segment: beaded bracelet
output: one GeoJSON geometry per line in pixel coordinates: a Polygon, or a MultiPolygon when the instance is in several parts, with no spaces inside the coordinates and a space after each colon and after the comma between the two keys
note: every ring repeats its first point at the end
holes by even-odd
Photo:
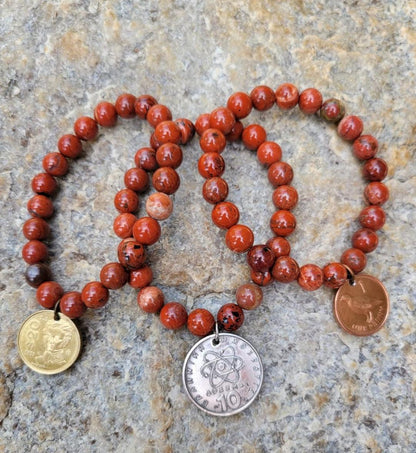
{"type": "MultiPolygon", "coordinates": [[[[176,191],[180,183],[179,176],[173,168],[166,167],[166,162],[176,158],[175,169],[182,163],[182,152],[179,146],[159,146],[154,143],[154,133],[150,141],[157,150],[148,147],[139,149],[135,156],[136,167],[128,170],[124,178],[125,188],[119,191],[114,198],[114,205],[120,213],[113,226],[119,235],[131,236],[132,229],[138,235],[142,232],[140,243],[131,239],[122,241],[118,248],[119,262],[112,262],[103,266],[100,273],[100,280],[87,283],[82,290],[65,292],[60,284],[52,280],[49,268],[45,263],[49,256],[45,240],[51,235],[47,221],[54,213],[52,198],[58,186],[55,178],[64,176],[70,167],[67,159],[76,159],[82,152],[82,142],[96,139],[99,127],[114,127],[118,117],[146,119],[153,128],[160,122],[169,120],[177,136],[174,140],[184,145],[194,136],[194,126],[189,120],[182,118],[173,122],[170,110],[156,101],[152,96],[144,95],[137,98],[130,94],[123,94],[117,98],[115,105],[107,102],[98,103],[94,111],[94,118],[84,116],[77,119],[74,125],[75,135],[67,134],[58,139],[58,152],[48,153],[42,161],[45,172],[35,176],[32,181],[32,188],[36,195],[29,200],[27,207],[32,217],[23,224],[23,234],[29,240],[22,248],[22,255],[28,266],[25,273],[26,281],[36,289],[36,298],[41,306],[48,309],[34,313],[23,323],[18,336],[18,349],[23,360],[31,369],[44,374],[56,374],[68,368],[76,361],[81,348],[80,335],[72,319],[82,316],[87,308],[95,309],[103,307],[109,299],[109,290],[119,289],[128,281],[135,288],[138,284],[147,285],[152,281],[151,270],[144,265],[146,257],[145,245],[158,239],[157,221],[144,223],[138,222],[134,214],[139,205],[139,193],[146,191],[149,185],[149,171],[153,171],[152,182],[155,189],[161,191],[157,200],[153,197],[153,210],[156,210],[162,196],[164,203],[172,203],[168,195],[176,191]],[[134,269],[139,269],[137,273],[129,272],[134,269]]],[[[159,139],[170,142],[169,131],[159,131],[159,139]]],[[[147,203],[151,206],[151,196],[147,203]]]]}
{"type": "MultiPolygon", "coordinates": [[[[230,333],[243,325],[244,311],[254,309],[263,301],[261,287],[275,279],[281,282],[297,281],[306,290],[318,289],[323,284],[338,289],[334,305],[336,319],[345,330],[358,335],[367,335],[375,332],[384,324],[389,308],[388,296],[382,284],[371,276],[357,275],[365,266],[365,255],[377,247],[377,235],[373,232],[384,224],[384,211],[379,207],[388,197],[388,190],[380,181],[388,171],[385,162],[374,158],[378,143],[373,136],[362,136],[362,121],[356,116],[344,117],[344,110],[339,101],[332,99],[322,104],[322,97],[316,89],[307,89],[299,95],[294,85],[283,84],[275,92],[266,86],[256,87],[249,96],[239,92],[231,96],[225,108],[221,107],[199,117],[195,124],[204,153],[198,163],[199,172],[206,180],[203,190],[204,198],[214,205],[212,219],[216,225],[227,230],[226,243],[231,250],[242,253],[246,252],[254,284],[242,285],[236,292],[237,304],[227,303],[217,312],[217,322],[207,309],[195,309],[188,316],[184,306],[176,302],[165,303],[162,291],[151,285],[153,274],[146,262],[146,247],[153,244],[161,237],[159,221],[168,218],[174,208],[169,196],[179,188],[179,177],[175,170],[183,160],[180,145],[192,139],[194,127],[186,118],[172,123],[170,111],[148,95],[137,98],[131,95],[121,95],[114,106],[103,102],[95,109],[95,119],[82,117],[75,124],[76,136],[64,136],[57,145],[64,159],[57,153],[44,159],[45,175],[34,178],[37,196],[43,196],[42,203],[51,208],[49,197],[54,192],[54,176],[65,175],[65,149],[61,141],[72,144],[67,149],[80,148],[81,141],[96,138],[97,126],[113,126],[118,115],[126,117],[138,116],[146,119],[155,129],[150,139],[151,148],[141,148],[135,155],[136,168],[128,169],[124,177],[126,188],[116,194],[115,205],[121,213],[114,222],[114,231],[122,240],[118,247],[119,263],[106,264],[100,274],[100,282],[90,282],[81,293],[72,292],[64,294],[61,287],[50,279],[47,268],[41,263],[46,256],[42,241],[48,234],[48,225],[42,220],[54,212],[32,202],[30,211],[36,218],[29,221],[35,226],[23,228],[29,240],[22,253],[30,265],[26,274],[28,282],[38,287],[38,301],[48,308],[56,307],[44,320],[29,318],[19,333],[19,349],[24,361],[35,370],[51,374],[67,368],[76,359],[77,353],[63,366],[52,371],[51,362],[64,361],[62,354],[51,354],[51,343],[39,359],[33,339],[41,331],[50,329],[49,338],[55,337],[56,321],[80,316],[86,307],[97,308],[107,302],[109,289],[118,289],[128,280],[131,286],[139,289],[138,304],[145,312],[160,313],[161,324],[170,329],[177,329],[186,324],[193,334],[204,337],[190,351],[183,366],[183,379],[186,393],[200,409],[215,415],[229,415],[243,410],[254,400],[260,389],[263,375],[260,357],[252,345],[240,337],[230,333]],[[266,131],[259,125],[254,124],[244,127],[240,120],[249,114],[253,106],[258,110],[268,110],[276,102],[283,111],[298,104],[305,114],[319,113],[329,122],[339,122],[338,130],[343,139],[354,140],[353,149],[358,158],[367,160],[363,173],[371,182],[364,191],[371,206],[364,209],[360,217],[363,228],[353,235],[353,248],[342,255],[341,263],[331,263],[322,270],[316,265],[308,264],[300,268],[290,255],[290,245],[286,238],[295,229],[296,221],[291,211],[297,203],[298,194],[290,184],[294,173],[289,164],[281,161],[281,147],[276,143],[266,141],[266,131]],[[276,236],[263,245],[254,245],[254,235],[248,226],[238,224],[239,209],[227,200],[228,186],[221,176],[226,166],[221,154],[228,142],[241,139],[247,148],[257,151],[258,160],[268,167],[269,180],[275,188],[273,202],[278,210],[272,216],[270,225],[276,236]],[[146,191],[148,184],[147,171],[154,171],[152,182],[157,192],[149,196],[146,205],[147,215],[138,219],[132,214],[138,207],[137,192],[146,191]],[[34,240],[43,245],[29,245],[34,240]],[[220,334],[219,326],[227,332],[220,334]],[[31,229],[42,232],[29,233],[31,229]]],[[[59,345],[61,353],[68,343],[67,332],[59,345]]],[[[76,157],[77,152],[68,151],[67,157],[76,157]]]]}
{"type": "MultiPolygon", "coordinates": [[[[204,199],[213,204],[212,217],[214,225],[226,230],[225,241],[228,248],[237,253],[247,253],[247,260],[251,270],[251,278],[256,285],[265,286],[275,280],[284,284],[296,280],[304,290],[316,290],[323,284],[338,291],[334,301],[334,314],[341,327],[351,334],[362,336],[374,334],[384,325],[389,311],[389,300],[384,286],[376,278],[366,275],[356,275],[364,269],[367,261],[366,254],[374,251],[378,244],[377,232],[385,223],[385,213],[381,207],[389,198],[389,190],[381,181],[387,174],[387,165],[384,160],[375,157],[378,150],[378,141],[371,135],[362,135],[363,124],[360,118],[352,115],[344,117],[345,109],[339,100],[332,98],[322,103],[322,94],[312,87],[299,94],[295,85],[284,83],[275,92],[267,86],[258,86],[249,94],[238,92],[230,96],[225,107],[216,108],[209,114],[202,114],[195,123],[200,139],[200,147],[204,153],[198,161],[199,172],[206,179],[202,190],[204,199]],[[364,160],[363,177],[370,181],[363,192],[370,206],[363,208],[359,216],[361,228],[353,234],[351,247],[342,254],[340,263],[329,263],[322,269],[314,264],[307,264],[299,268],[297,262],[290,256],[290,245],[286,238],[296,229],[296,219],[291,210],[297,205],[298,197],[296,189],[289,185],[293,178],[293,169],[288,163],[281,161],[282,151],[278,143],[267,141],[267,133],[261,125],[253,124],[244,127],[240,120],[248,116],[253,108],[262,111],[270,109],[276,103],[281,110],[288,110],[298,105],[301,111],[308,115],[319,113],[321,118],[330,123],[338,123],[337,131],[342,138],[353,143],[353,152],[358,159],[364,160]],[[234,141],[240,139],[248,149],[256,152],[259,162],[268,168],[268,178],[274,189],[272,200],[277,210],[271,215],[270,227],[275,235],[264,244],[254,245],[253,231],[245,225],[238,224],[239,211],[236,205],[226,200],[228,193],[228,184],[221,177],[226,166],[221,154],[225,148],[228,136],[234,141]]],[[[262,300],[261,289],[249,284],[237,292],[237,304],[244,309],[256,308],[262,300]]]]}

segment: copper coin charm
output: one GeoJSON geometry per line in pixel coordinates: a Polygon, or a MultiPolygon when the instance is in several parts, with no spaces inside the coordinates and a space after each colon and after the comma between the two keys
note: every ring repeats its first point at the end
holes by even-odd
{"type": "Polygon", "coordinates": [[[358,336],[366,336],[371,335],[381,329],[387,318],[390,306],[389,297],[385,287],[379,280],[372,276],[364,274],[355,275],[353,283],[347,282],[338,289],[334,299],[334,316],[341,327],[348,333],[358,336]]]}

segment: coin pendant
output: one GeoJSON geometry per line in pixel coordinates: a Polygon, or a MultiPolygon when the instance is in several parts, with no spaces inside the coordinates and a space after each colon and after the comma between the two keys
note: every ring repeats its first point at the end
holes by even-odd
{"type": "Polygon", "coordinates": [[[69,318],[61,313],[57,313],[58,320],[54,319],[55,314],[53,310],[41,310],[33,314],[26,319],[22,325],[18,334],[18,347],[19,353],[24,363],[30,368],[38,373],[51,375],[59,373],[70,367],[75,361],[79,354],[81,346],[81,341],[79,332],[73,321],[69,318]]]}
{"type": "Polygon", "coordinates": [[[218,416],[226,416],[236,414],[249,406],[259,393],[263,378],[263,369],[260,357],[255,348],[246,340],[239,336],[229,333],[219,333],[219,342],[215,342],[215,334],[205,337],[195,344],[186,357],[183,368],[183,381],[186,392],[193,403],[200,409],[210,414],[218,416]]]}
{"type": "Polygon", "coordinates": [[[370,336],[382,328],[388,316],[390,303],[388,294],[384,286],[379,280],[372,276],[364,274],[354,275],[354,285],[347,282],[338,289],[334,299],[334,316],[341,327],[348,333],[359,336],[370,336]]]}

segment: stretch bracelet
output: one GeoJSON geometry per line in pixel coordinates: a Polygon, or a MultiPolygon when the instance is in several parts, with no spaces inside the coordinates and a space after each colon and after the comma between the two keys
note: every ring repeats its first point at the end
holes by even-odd
{"type": "Polygon", "coordinates": [[[227,106],[199,116],[194,126],[188,119],[172,120],[171,112],[149,95],[135,97],[128,94],[121,95],[114,105],[102,102],[94,110],[94,118],[82,117],[74,125],[75,135],[65,135],[58,142],[59,153],[51,153],[44,157],[43,165],[46,172],[34,177],[32,187],[36,194],[27,205],[33,218],[26,222],[23,229],[28,242],[23,249],[23,257],[29,266],[26,272],[26,281],[37,288],[37,300],[48,310],[35,313],[25,321],[19,333],[19,351],[25,363],[35,371],[51,374],[65,370],[77,359],[80,347],[79,334],[71,319],[81,316],[87,308],[100,308],[108,301],[109,289],[118,289],[127,282],[138,290],[137,303],[144,312],[159,314],[161,323],[168,329],[178,329],[186,325],[191,333],[202,338],[189,351],[183,366],[183,381],[186,393],[197,407],[213,415],[231,415],[245,409],[258,395],[264,377],[260,355],[248,341],[232,333],[244,324],[244,311],[256,309],[264,299],[261,287],[276,281],[286,283],[297,281],[304,290],[317,290],[322,284],[337,290],[334,301],[334,315],[340,326],[349,333],[362,336],[373,334],[384,325],[389,311],[388,294],[381,282],[371,276],[360,273],[366,265],[366,254],[374,251],[378,243],[376,231],[385,224],[385,212],[380,206],[389,198],[388,188],[380,181],[387,175],[387,164],[376,156],[378,142],[372,135],[362,135],[363,124],[360,118],[353,115],[345,116],[345,109],[339,100],[333,99],[324,102],[318,89],[310,88],[300,93],[293,84],[283,84],[274,91],[266,86],[258,86],[249,94],[238,92],[228,98],[227,106]],[[363,175],[369,182],[364,191],[368,205],[358,215],[361,227],[352,237],[352,247],[344,252],[339,262],[332,262],[322,267],[312,264],[299,265],[290,255],[290,245],[287,239],[296,228],[296,219],[292,211],[296,206],[299,194],[292,185],[293,168],[282,160],[282,149],[277,143],[268,141],[265,129],[259,124],[242,125],[253,108],[264,112],[276,104],[283,111],[297,106],[306,115],[317,114],[326,121],[337,124],[338,135],[352,143],[353,151],[357,158],[364,161],[363,175]],[[125,187],[116,194],[114,202],[119,214],[113,224],[114,231],[121,239],[117,251],[119,261],[105,265],[100,274],[100,281],[89,282],[81,292],[72,291],[64,293],[60,285],[51,280],[49,269],[43,262],[47,259],[47,248],[43,241],[49,236],[49,227],[45,220],[53,214],[51,197],[56,189],[55,177],[64,175],[68,169],[67,157],[75,159],[82,151],[82,141],[96,138],[99,126],[107,127],[114,126],[118,116],[126,118],[137,116],[148,121],[154,129],[149,141],[150,146],[138,150],[135,156],[135,167],[127,170],[124,179],[125,187]],[[198,171],[205,180],[202,191],[204,199],[214,205],[211,216],[214,224],[225,231],[226,246],[236,253],[246,253],[252,281],[240,286],[236,292],[236,300],[223,305],[215,316],[203,307],[188,312],[180,302],[165,302],[165,295],[153,282],[153,273],[146,259],[152,245],[158,241],[162,232],[159,222],[168,218],[173,210],[172,194],[179,188],[180,180],[176,171],[183,159],[181,147],[192,139],[195,128],[200,136],[199,142],[203,153],[198,162],[198,171]],[[270,220],[270,227],[274,235],[264,244],[254,244],[254,234],[248,226],[239,223],[239,207],[227,200],[228,186],[222,176],[225,169],[225,161],[222,154],[228,142],[241,140],[249,150],[256,152],[259,162],[267,167],[268,178],[274,189],[272,199],[276,209],[270,220]],[[135,214],[139,205],[138,194],[148,190],[150,179],[156,192],[149,195],[145,204],[147,215],[137,218],[135,214]]]}

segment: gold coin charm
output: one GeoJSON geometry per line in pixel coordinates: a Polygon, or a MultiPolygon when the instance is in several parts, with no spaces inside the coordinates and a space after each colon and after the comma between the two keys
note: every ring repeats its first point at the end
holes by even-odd
{"type": "Polygon", "coordinates": [[[342,328],[348,333],[359,336],[366,336],[371,335],[381,329],[387,318],[389,311],[389,296],[384,286],[379,280],[372,276],[364,274],[355,275],[353,285],[348,281],[341,286],[335,295],[334,304],[334,314],[337,321],[342,328]]]}
{"type": "Polygon", "coordinates": [[[20,329],[18,336],[18,347],[19,353],[24,363],[30,368],[38,373],[51,375],[59,373],[69,368],[76,360],[79,354],[81,347],[81,341],[79,332],[73,321],[69,318],[61,313],[56,313],[52,310],[42,310],[33,314],[26,319],[20,329]]]}

